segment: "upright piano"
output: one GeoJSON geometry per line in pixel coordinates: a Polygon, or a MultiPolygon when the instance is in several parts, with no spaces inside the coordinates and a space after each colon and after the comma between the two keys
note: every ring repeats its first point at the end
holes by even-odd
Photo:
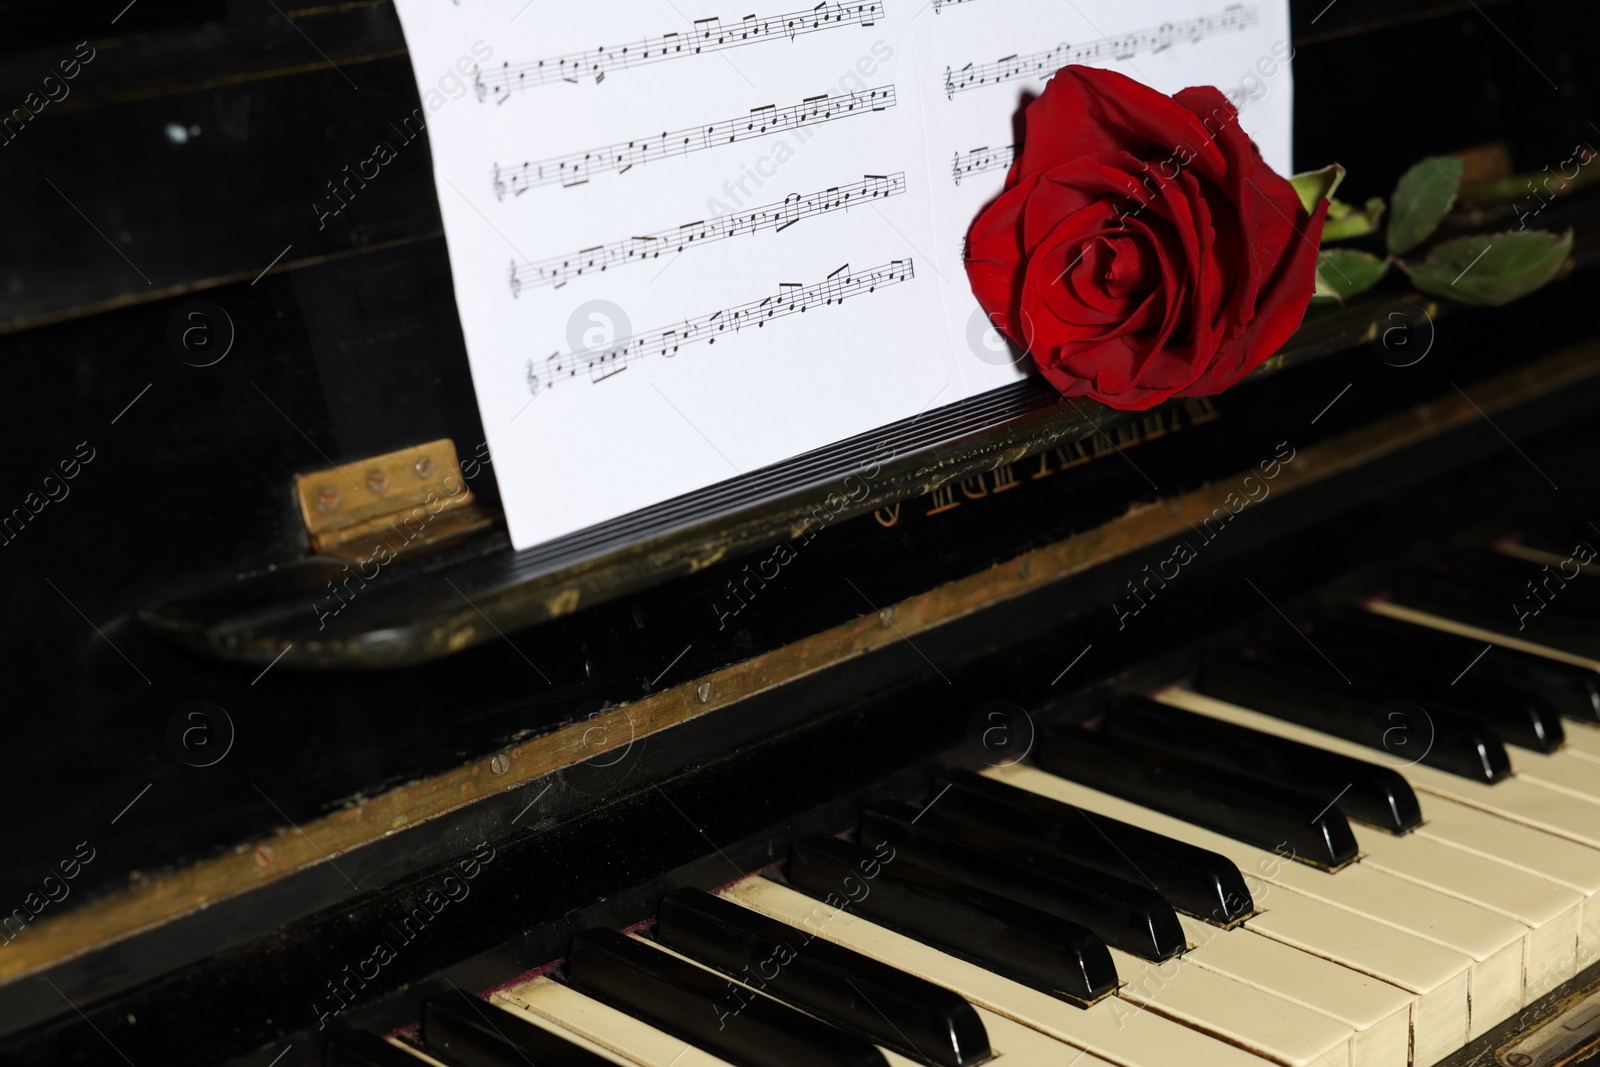
{"type": "MultiPolygon", "coordinates": [[[[0,879],[0,1063],[190,1067],[819,1064],[1415,1067],[1600,1063],[1600,374],[1600,197],[1580,190],[1543,204],[1539,225],[1577,232],[1570,269],[1521,303],[1476,310],[1418,295],[1396,274],[1348,305],[1315,306],[1289,344],[1236,389],[1133,413],[1067,403],[1033,379],[534,549],[512,550],[472,391],[427,150],[403,152],[331,220],[307,208],[375,127],[419,100],[391,3],[3,3],[0,51],[0,351],[10,384],[0,475],[5,731],[0,879]]],[[[1352,199],[1384,194],[1416,158],[1456,152],[1480,181],[1545,172],[1600,136],[1599,10],[1578,0],[1293,0],[1298,163],[1343,162],[1352,199]]],[[[1444,223],[1453,233],[1516,228],[1509,204],[1461,201],[1444,223]]]]}

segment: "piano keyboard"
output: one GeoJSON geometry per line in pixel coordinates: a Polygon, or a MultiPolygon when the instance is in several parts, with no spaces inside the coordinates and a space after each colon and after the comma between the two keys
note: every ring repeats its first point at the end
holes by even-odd
{"type": "Polygon", "coordinates": [[[1396,585],[1408,602],[1326,608],[1304,634],[1285,630],[1244,654],[1205,660],[1191,682],[1114,703],[1095,727],[1046,730],[1028,762],[976,772],[950,769],[936,778],[922,804],[871,803],[850,837],[794,841],[786,864],[709,893],[686,888],[664,896],[653,922],[634,932],[580,931],[562,967],[475,998],[459,991],[427,1002],[419,1026],[385,1038],[353,1031],[330,1040],[327,1067],[544,1067],[768,1065],[1147,1067],[1426,1067],[1465,1047],[1600,958],[1600,663],[1588,656],[1600,630],[1585,614],[1596,581],[1538,632],[1545,645],[1484,624],[1511,571],[1476,561],[1486,579],[1439,594],[1432,575],[1396,585]]]}

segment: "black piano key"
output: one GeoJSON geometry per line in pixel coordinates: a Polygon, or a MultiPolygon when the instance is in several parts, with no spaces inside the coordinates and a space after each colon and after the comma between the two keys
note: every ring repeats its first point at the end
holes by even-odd
{"type": "MultiPolygon", "coordinates": [[[[1456,572],[1446,574],[1422,567],[1400,569],[1392,578],[1392,598],[1396,603],[1472,626],[1590,658],[1600,658],[1600,619],[1563,601],[1558,594],[1543,598],[1507,582],[1495,582],[1456,572]]],[[[1577,580],[1592,581],[1587,575],[1577,580]]]]}
{"type": "Polygon", "coordinates": [[[937,808],[918,822],[940,817],[967,821],[998,837],[1008,836],[1023,840],[1037,850],[1057,854],[1137,884],[1149,884],[1176,909],[1217,925],[1228,926],[1254,914],[1254,903],[1248,887],[1235,864],[1219,854],[1025,790],[960,769],[934,780],[937,808]]]}
{"type": "Polygon", "coordinates": [[[1478,721],[1443,711],[1436,711],[1353,684],[1343,684],[1325,664],[1321,670],[1280,663],[1265,663],[1225,657],[1209,657],[1202,663],[1195,687],[1205,694],[1388,753],[1388,759],[1400,764],[1417,762],[1483,783],[1499,782],[1511,773],[1511,763],[1502,740],[1492,728],[1478,721]]]}
{"type": "Polygon", "coordinates": [[[1449,572],[1467,575],[1486,584],[1504,589],[1533,607],[1539,602],[1556,603],[1593,619],[1600,613],[1600,581],[1583,574],[1574,559],[1564,574],[1560,565],[1535,562],[1501,553],[1485,547],[1453,548],[1447,554],[1449,572]]]}
{"type": "Polygon", "coordinates": [[[988,1035],[976,1010],[958,994],[837,944],[806,936],[801,930],[700,890],[686,889],[667,894],[660,903],[656,937],[662,944],[870,1041],[922,1061],[946,1067],[968,1067],[990,1057],[988,1035]]]}
{"type": "Polygon", "coordinates": [[[881,1052],[870,1043],[654,947],[609,929],[594,928],[574,936],[567,966],[568,979],[574,987],[668,1033],[737,1065],[762,1067],[887,1067],[881,1052]]]}
{"type": "Polygon", "coordinates": [[[1268,850],[1290,849],[1297,859],[1327,870],[1336,870],[1357,858],[1357,842],[1345,816],[1330,801],[1268,782],[1252,779],[1162,750],[1111,738],[1080,728],[1067,728],[1044,735],[1034,759],[1044,770],[1268,850]]]}
{"type": "Polygon", "coordinates": [[[1505,686],[1542,696],[1564,717],[1600,723],[1600,670],[1498,645],[1487,647],[1481,640],[1400,620],[1348,605],[1328,608],[1316,621],[1317,633],[1339,634],[1350,639],[1383,644],[1397,654],[1419,663],[1458,666],[1455,677],[1488,679],[1505,686]]]}
{"type": "Polygon", "coordinates": [[[1243,775],[1251,776],[1316,796],[1337,797],[1336,805],[1348,817],[1395,834],[1414,829],[1423,820],[1419,802],[1409,783],[1393,769],[1221,721],[1145,698],[1131,697],[1119,701],[1107,717],[1105,731],[1109,736],[1165,749],[1243,775]]]}
{"type": "Polygon", "coordinates": [[[423,1006],[422,1036],[427,1053],[453,1059],[466,1067],[614,1067],[612,1061],[500,1007],[456,990],[429,999],[423,1006]]]}
{"type": "Polygon", "coordinates": [[[914,864],[885,845],[873,851],[831,838],[817,838],[792,845],[789,872],[790,883],[834,906],[846,907],[884,925],[1014,980],[1080,1006],[1099,999],[1116,989],[1117,977],[1113,960],[1102,938],[1077,923],[914,864]]]}
{"type": "Polygon", "coordinates": [[[328,1039],[323,1060],[324,1067],[419,1067],[423,1062],[413,1055],[398,1048],[376,1035],[362,1031],[349,1031],[336,1034],[328,1039]]]}
{"type": "Polygon", "coordinates": [[[792,844],[787,879],[799,890],[1034,989],[1081,1007],[1113,992],[1118,982],[1113,960],[1102,938],[1078,924],[917,866],[887,848],[878,853],[834,838],[818,837],[792,844]]]}
{"type": "Polygon", "coordinates": [[[983,834],[971,835],[967,824],[958,824],[964,840],[918,825],[918,812],[903,803],[874,804],[863,811],[860,826],[861,843],[867,847],[888,846],[906,861],[1085,926],[1111,946],[1143,958],[1160,962],[1182,952],[1187,947],[1180,924],[1170,904],[1153,890],[1075,863],[1042,856],[1032,866],[1015,858],[1014,843],[994,838],[992,849],[979,846],[983,834]]]}
{"type": "Polygon", "coordinates": [[[1538,695],[1517,690],[1492,680],[1480,678],[1453,684],[1440,665],[1399,655],[1386,646],[1336,634],[1316,634],[1316,648],[1286,631],[1259,649],[1258,660],[1265,662],[1281,660],[1313,668],[1326,667],[1321,655],[1338,664],[1341,672],[1357,685],[1417,703],[1431,710],[1442,710],[1481,721],[1496,731],[1505,743],[1542,752],[1555,751],[1566,740],[1557,710],[1538,695]]]}

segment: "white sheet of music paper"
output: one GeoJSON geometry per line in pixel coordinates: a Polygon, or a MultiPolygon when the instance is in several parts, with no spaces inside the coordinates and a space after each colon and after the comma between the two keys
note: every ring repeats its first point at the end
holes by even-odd
{"type": "MultiPolygon", "coordinates": [[[[1057,65],[1077,61],[1116,67],[1165,91],[1203,82],[1231,88],[1287,35],[1287,0],[1254,0],[1232,7],[1195,0],[866,0],[808,5],[802,0],[749,0],[755,10],[720,9],[716,0],[396,0],[423,100],[452,272],[478,402],[514,546],[533,546],[1017,379],[1024,373],[967,322],[973,308],[959,246],[973,215],[1002,188],[1006,164],[957,152],[1009,152],[1012,114],[1057,65]],[[1137,32],[1146,35],[1079,56],[1056,45],[1137,32]],[[968,62],[990,72],[991,82],[957,85],[968,62]],[[1025,73],[1004,57],[1046,54],[1025,73]]],[[[1287,168],[1289,73],[1281,62],[1244,119],[1274,166],[1287,168]]]]}

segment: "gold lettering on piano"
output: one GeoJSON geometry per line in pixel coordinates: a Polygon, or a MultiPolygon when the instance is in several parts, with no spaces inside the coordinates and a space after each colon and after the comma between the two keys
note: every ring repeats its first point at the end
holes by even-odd
{"type": "Polygon", "coordinates": [[[948,485],[935,489],[929,494],[934,505],[926,514],[930,516],[951,510],[959,506],[961,502],[954,499],[954,487],[948,485]]]}
{"type": "Polygon", "coordinates": [[[1062,470],[1089,462],[1094,457],[1094,453],[1085,443],[1090,439],[1081,439],[1058,446],[1054,450],[1061,459],[1062,463],[1062,470]]]}
{"type": "Polygon", "coordinates": [[[878,509],[873,513],[875,519],[882,527],[889,528],[894,526],[898,523],[900,516],[901,504],[897,502],[889,507],[878,509]]]}
{"type": "MultiPolygon", "coordinates": [[[[1037,480],[1193,426],[1216,420],[1220,415],[1211,397],[1186,398],[1183,403],[1140,415],[1107,431],[1097,431],[1057,445],[1037,455],[1037,467],[1029,471],[1026,481],[1037,480]]],[[[986,486],[982,475],[967,478],[957,483],[962,499],[975,500],[1024,484],[1010,462],[996,466],[986,486]]],[[[930,506],[927,515],[936,515],[951,510],[960,504],[953,487],[944,487],[930,493],[930,506]]],[[[899,522],[899,512],[897,507],[878,510],[875,514],[881,526],[891,527],[899,522]]]]}
{"type": "Polygon", "coordinates": [[[1219,415],[1211,398],[1207,397],[1188,398],[1184,405],[1184,411],[1189,417],[1189,426],[1199,425],[1215,420],[1219,415]]]}

